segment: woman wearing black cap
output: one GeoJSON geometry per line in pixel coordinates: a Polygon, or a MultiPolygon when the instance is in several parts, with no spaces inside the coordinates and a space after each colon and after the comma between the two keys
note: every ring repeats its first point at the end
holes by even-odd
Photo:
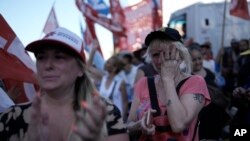
{"type": "Polygon", "coordinates": [[[33,52],[36,58],[37,76],[41,90],[32,103],[14,106],[0,116],[0,139],[4,141],[21,141],[25,140],[30,141],[80,141],[119,140],[129,140],[119,111],[112,103],[100,99],[97,92],[94,87],[88,74],[85,64],[85,56],[83,50],[82,41],[78,36],[64,28],[59,28],[48,34],[41,40],[33,42],[26,47],[26,50],[33,52]]]}
{"type": "Polygon", "coordinates": [[[128,119],[127,129],[131,132],[136,131],[141,131],[142,133],[139,141],[147,140],[164,141],[168,140],[189,141],[193,140],[198,141],[198,134],[196,133],[198,124],[198,114],[201,109],[210,102],[210,99],[205,81],[201,76],[195,75],[191,75],[191,61],[189,52],[184,46],[182,42],[181,37],[176,29],[167,28],[163,28],[146,35],[145,43],[148,47],[147,54],[148,52],[148,58],[152,63],[155,69],[158,71],[159,75],[149,78],[144,77],[137,82],[135,86],[135,94],[128,119]],[[182,63],[186,67],[180,67],[182,63]]]}

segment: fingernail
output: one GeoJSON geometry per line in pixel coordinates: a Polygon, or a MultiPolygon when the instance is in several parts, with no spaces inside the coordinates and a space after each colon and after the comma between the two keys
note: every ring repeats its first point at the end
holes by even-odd
{"type": "Polygon", "coordinates": [[[88,103],[85,101],[81,101],[81,106],[84,108],[88,108],[88,103]]]}

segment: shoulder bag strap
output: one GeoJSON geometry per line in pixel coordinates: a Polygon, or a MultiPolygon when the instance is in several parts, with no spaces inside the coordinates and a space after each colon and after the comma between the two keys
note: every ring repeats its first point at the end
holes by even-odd
{"type": "Polygon", "coordinates": [[[156,90],[154,81],[154,77],[147,77],[148,86],[150,99],[152,109],[155,109],[157,112],[153,114],[154,117],[158,116],[162,113],[161,112],[158,102],[156,90]]]}

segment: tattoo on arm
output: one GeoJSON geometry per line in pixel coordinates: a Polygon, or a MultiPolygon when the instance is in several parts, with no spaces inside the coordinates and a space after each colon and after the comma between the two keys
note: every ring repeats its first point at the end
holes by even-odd
{"type": "Polygon", "coordinates": [[[173,103],[172,102],[169,98],[167,101],[167,106],[169,106],[173,103]]]}
{"type": "Polygon", "coordinates": [[[203,95],[199,94],[194,94],[194,100],[199,101],[197,102],[202,103],[204,100],[205,99],[203,95]]]}

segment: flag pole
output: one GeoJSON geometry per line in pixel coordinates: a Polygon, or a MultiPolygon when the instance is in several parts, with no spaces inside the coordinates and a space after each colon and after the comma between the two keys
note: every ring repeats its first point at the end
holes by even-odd
{"type": "Polygon", "coordinates": [[[224,41],[225,27],[226,14],[227,6],[227,0],[225,0],[224,3],[224,7],[223,16],[222,29],[221,43],[221,46],[223,49],[224,45],[224,41]]]}
{"type": "MultiPolygon", "coordinates": [[[[224,3],[223,19],[222,24],[222,28],[221,43],[221,49],[223,53],[224,51],[224,40],[225,28],[226,14],[227,4],[227,0],[225,0],[224,3]]],[[[220,71],[221,73],[221,69],[223,64],[223,57],[222,55],[219,63],[220,65],[220,71]]]]}

